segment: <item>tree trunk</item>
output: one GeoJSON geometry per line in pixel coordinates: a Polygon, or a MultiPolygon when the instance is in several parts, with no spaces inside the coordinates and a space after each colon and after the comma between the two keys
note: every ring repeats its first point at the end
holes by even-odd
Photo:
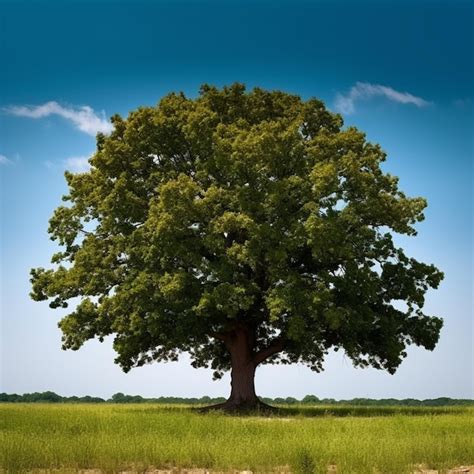
{"type": "Polygon", "coordinates": [[[226,402],[216,405],[205,408],[207,409],[220,409],[236,412],[254,410],[259,408],[264,405],[258,398],[255,392],[254,378],[255,376],[256,364],[253,357],[253,345],[252,334],[248,328],[243,327],[235,330],[232,335],[226,339],[225,344],[230,353],[231,359],[231,393],[229,398],[226,402]]]}
{"type": "Polygon", "coordinates": [[[251,339],[251,334],[247,328],[240,328],[234,332],[233,336],[226,344],[231,356],[231,393],[229,398],[225,403],[224,408],[234,410],[252,409],[257,407],[259,402],[255,392],[254,379],[256,366],[253,360],[253,343],[251,339]]]}
{"type": "Polygon", "coordinates": [[[245,353],[235,352],[231,354],[232,363],[231,376],[231,393],[227,403],[237,407],[245,407],[252,408],[258,405],[259,401],[256,395],[254,381],[256,367],[253,361],[247,357],[245,353]]]}
{"type": "Polygon", "coordinates": [[[223,403],[204,408],[204,411],[216,409],[222,409],[228,411],[237,412],[257,410],[272,411],[276,409],[260,401],[255,392],[255,388],[254,381],[256,368],[261,362],[276,352],[280,351],[282,346],[280,341],[276,344],[265,349],[256,354],[254,352],[254,335],[250,329],[246,327],[240,327],[227,337],[223,339],[231,357],[231,393],[229,399],[223,403]]]}

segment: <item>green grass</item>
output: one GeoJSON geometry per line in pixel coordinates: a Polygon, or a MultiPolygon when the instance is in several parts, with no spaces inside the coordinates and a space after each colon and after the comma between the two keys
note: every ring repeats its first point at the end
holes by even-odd
{"type": "Polygon", "coordinates": [[[326,473],[328,465],[337,465],[338,473],[398,473],[413,472],[414,466],[422,464],[429,468],[444,470],[461,465],[474,464],[474,408],[334,407],[292,407],[273,417],[246,416],[242,417],[219,414],[201,414],[185,406],[142,405],[0,404],[0,469],[9,472],[24,472],[31,469],[49,469],[72,470],[94,468],[112,473],[127,468],[139,471],[150,467],[163,468],[187,468],[198,467],[216,470],[246,469],[259,472],[268,472],[279,468],[304,473],[326,473]]]}

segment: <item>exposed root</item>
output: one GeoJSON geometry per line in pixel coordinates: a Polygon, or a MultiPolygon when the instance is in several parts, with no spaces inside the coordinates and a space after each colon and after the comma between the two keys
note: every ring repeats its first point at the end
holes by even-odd
{"type": "Polygon", "coordinates": [[[253,401],[241,401],[229,399],[225,402],[205,407],[201,407],[196,410],[202,413],[206,413],[214,411],[221,411],[226,413],[251,415],[255,414],[260,415],[266,415],[278,413],[280,410],[265,403],[257,399],[253,401]]]}

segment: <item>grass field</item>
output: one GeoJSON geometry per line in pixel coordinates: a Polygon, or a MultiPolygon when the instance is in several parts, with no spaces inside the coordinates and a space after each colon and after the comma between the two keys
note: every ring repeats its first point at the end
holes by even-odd
{"type": "Polygon", "coordinates": [[[150,468],[204,468],[217,471],[248,470],[255,472],[288,471],[306,473],[326,473],[329,466],[337,466],[337,473],[412,473],[417,466],[445,471],[456,466],[474,464],[474,408],[330,407],[319,406],[284,409],[280,414],[270,417],[201,414],[185,406],[140,405],[34,404],[0,404],[0,471],[23,472],[33,469],[57,469],[62,470],[99,469],[106,473],[129,469],[140,472],[150,468]]]}

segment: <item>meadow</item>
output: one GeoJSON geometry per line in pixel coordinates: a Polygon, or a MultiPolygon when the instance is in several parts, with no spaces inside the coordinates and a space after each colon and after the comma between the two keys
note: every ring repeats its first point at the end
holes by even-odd
{"type": "Polygon", "coordinates": [[[280,472],[325,473],[329,470],[340,473],[409,473],[421,467],[435,469],[444,472],[453,467],[474,464],[474,409],[470,407],[409,407],[301,406],[286,408],[271,416],[238,416],[215,413],[200,413],[188,406],[166,406],[155,404],[122,405],[118,404],[6,404],[0,404],[0,472],[25,472],[39,469],[72,472],[82,469],[96,469],[102,472],[118,472],[122,470],[141,472],[151,469],[179,469],[202,468],[214,471],[249,470],[255,472],[280,472]]]}

